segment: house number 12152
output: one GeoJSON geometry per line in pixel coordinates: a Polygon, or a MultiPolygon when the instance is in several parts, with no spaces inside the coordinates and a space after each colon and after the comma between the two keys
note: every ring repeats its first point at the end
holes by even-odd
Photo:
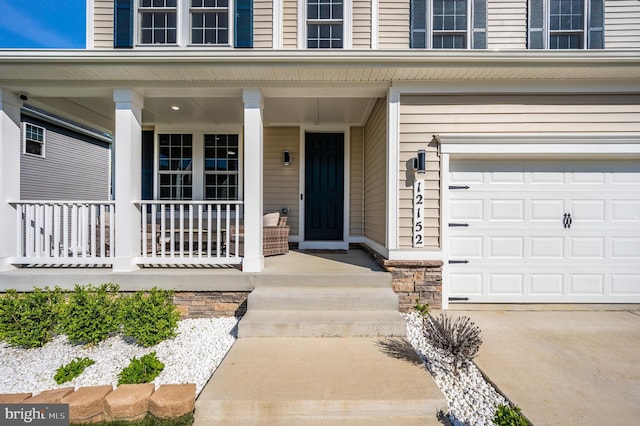
{"type": "Polygon", "coordinates": [[[424,247],[424,180],[415,179],[413,187],[413,247],[424,247]]]}

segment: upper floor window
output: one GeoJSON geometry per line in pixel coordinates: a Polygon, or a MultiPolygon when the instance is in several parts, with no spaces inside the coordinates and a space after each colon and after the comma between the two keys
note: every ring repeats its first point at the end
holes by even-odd
{"type": "Polygon", "coordinates": [[[191,7],[190,11],[191,19],[191,44],[228,44],[229,40],[229,4],[228,0],[191,0],[191,7]]]}
{"type": "Polygon", "coordinates": [[[139,42],[142,44],[173,44],[177,43],[177,0],[141,0],[138,8],[140,27],[140,38],[139,42]]]}
{"type": "Polygon", "coordinates": [[[253,13],[252,0],[114,0],[114,47],[123,48],[132,48],[135,44],[143,46],[153,45],[200,46],[205,45],[243,47],[253,47],[253,13]]]}
{"type": "Polygon", "coordinates": [[[411,0],[410,6],[411,10],[410,23],[410,48],[457,49],[481,49],[486,48],[486,0],[411,0]]]}
{"type": "Polygon", "coordinates": [[[344,48],[344,5],[343,0],[308,0],[306,12],[307,38],[307,48],[344,48]]]}
{"type": "Polygon", "coordinates": [[[604,0],[530,0],[529,9],[529,33],[528,46],[532,49],[602,49],[604,45],[603,33],[604,21],[604,0]]]}
{"type": "Polygon", "coordinates": [[[45,156],[45,128],[24,122],[23,135],[23,153],[44,158],[45,156]]]}

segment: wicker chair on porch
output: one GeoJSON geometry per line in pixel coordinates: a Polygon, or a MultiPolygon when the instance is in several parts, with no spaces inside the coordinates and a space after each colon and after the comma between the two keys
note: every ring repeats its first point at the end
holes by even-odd
{"type": "MultiPolygon", "coordinates": [[[[287,220],[286,216],[280,216],[279,213],[271,213],[263,215],[263,256],[270,256],[289,253],[289,244],[288,240],[290,227],[286,224],[287,220]]],[[[238,256],[244,256],[244,226],[240,225],[238,231],[238,256]]],[[[229,247],[231,255],[235,255],[235,228],[232,226],[231,231],[229,247]]]]}

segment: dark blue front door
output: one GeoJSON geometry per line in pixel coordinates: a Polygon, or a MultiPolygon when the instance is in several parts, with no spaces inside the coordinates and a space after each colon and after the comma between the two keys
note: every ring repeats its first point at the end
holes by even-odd
{"type": "Polygon", "coordinates": [[[305,240],[310,241],[343,240],[344,194],[344,135],[340,133],[307,133],[305,147],[305,240]]]}

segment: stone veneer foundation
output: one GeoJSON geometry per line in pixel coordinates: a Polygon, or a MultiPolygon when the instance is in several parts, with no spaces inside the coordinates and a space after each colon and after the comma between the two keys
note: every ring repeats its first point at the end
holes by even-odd
{"type": "Polygon", "coordinates": [[[442,261],[427,260],[423,261],[407,261],[389,260],[365,246],[363,246],[375,259],[386,270],[392,274],[392,287],[399,298],[399,308],[401,312],[408,312],[412,310],[416,304],[417,299],[422,304],[429,304],[431,309],[442,309],[442,261]]]}
{"type": "Polygon", "coordinates": [[[202,318],[225,317],[235,316],[240,318],[246,311],[249,292],[245,291],[236,292],[228,291],[212,291],[190,292],[181,292],[179,291],[174,293],[173,301],[180,313],[182,319],[191,318],[202,318]]]}

